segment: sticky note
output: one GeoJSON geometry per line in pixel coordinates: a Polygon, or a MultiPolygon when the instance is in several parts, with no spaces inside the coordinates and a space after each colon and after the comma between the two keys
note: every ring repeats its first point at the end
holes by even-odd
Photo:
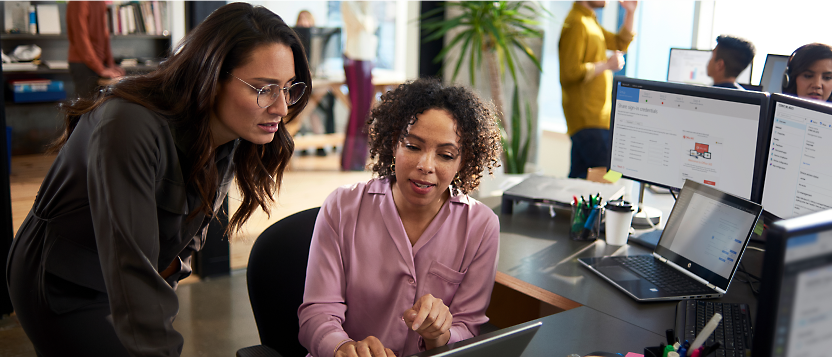
{"type": "Polygon", "coordinates": [[[604,179],[613,183],[617,182],[622,176],[622,173],[616,171],[610,170],[603,176],[603,180],[604,179]]]}
{"type": "Polygon", "coordinates": [[[631,352],[629,352],[624,356],[627,357],[644,357],[644,355],[631,352]]]}
{"type": "Polygon", "coordinates": [[[759,220],[758,220],[756,225],[754,229],[754,234],[756,234],[760,236],[762,236],[764,229],[764,224],[762,219],[761,219],[759,220]]]}

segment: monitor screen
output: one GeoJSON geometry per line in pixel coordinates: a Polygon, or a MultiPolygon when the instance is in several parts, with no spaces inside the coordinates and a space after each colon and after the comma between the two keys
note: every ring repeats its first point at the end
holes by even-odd
{"type": "Polygon", "coordinates": [[[768,213],[780,218],[791,218],[809,213],[832,208],[832,189],[829,184],[832,180],[832,159],[829,155],[832,150],[832,106],[816,102],[804,100],[780,94],[772,94],[772,128],[766,153],[768,154],[762,196],[762,204],[768,213]]]}
{"type": "Polygon", "coordinates": [[[807,356],[820,355],[832,345],[832,306],[828,299],[832,291],[832,211],[826,211],[778,222],[770,229],[764,260],[763,281],[757,315],[753,345],[753,356],[768,357],[807,356]]]}
{"type": "MultiPolygon", "coordinates": [[[[713,85],[713,80],[707,76],[707,66],[711,56],[712,50],[702,50],[671,48],[668,68],[667,81],[681,83],[707,85],[713,85]]],[[[751,84],[752,63],[748,65],[740,74],[737,78],[737,83],[744,84],[751,84]]]]}
{"type": "Polygon", "coordinates": [[[764,136],[760,131],[770,127],[761,124],[767,120],[768,97],[765,93],[640,80],[616,76],[613,86],[613,105],[611,117],[611,146],[610,169],[620,172],[628,178],[664,187],[680,188],[686,179],[711,186],[731,194],[758,202],[759,180],[755,180],[765,159],[756,149],[762,145],[758,139],[764,136]]]}
{"type": "Polygon", "coordinates": [[[783,55],[768,54],[765,63],[760,83],[764,91],[771,93],[782,93],[782,78],[788,62],[789,56],[783,55]]]}

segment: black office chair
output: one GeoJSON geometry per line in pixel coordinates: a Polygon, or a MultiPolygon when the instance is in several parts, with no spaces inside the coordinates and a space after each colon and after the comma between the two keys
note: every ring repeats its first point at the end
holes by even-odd
{"type": "Polygon", "coordinates": [[[261,233],[252,247],[247,270],[247,285],[251,304],[261,341],[261,345],[243,348],[237,351],[237,357],[264,357],[268,356],[289,357],[301,357],[306,355],[307,351],[298,340],[299,327],[297,311],[302,302],[305,285],[306,269],[309,251],[314,225],[320,206],[293,214],[278,221],[261,233]]]}

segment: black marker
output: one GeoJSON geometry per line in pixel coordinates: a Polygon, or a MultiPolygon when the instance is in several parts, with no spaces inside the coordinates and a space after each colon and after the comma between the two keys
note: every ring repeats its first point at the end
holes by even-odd
{"type": "Polygon", "coordinates": [[[675,341],[675,336],[674,329],[667,329],[666,332],[666,337],[667,343],[668,345],[672,345],[675,341]]]}

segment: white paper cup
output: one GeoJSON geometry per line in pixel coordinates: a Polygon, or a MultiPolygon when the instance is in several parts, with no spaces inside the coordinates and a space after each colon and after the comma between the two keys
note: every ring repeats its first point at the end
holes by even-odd
{"type": "Polygon", "coordinates": [[[612,245],[625,245],[628,240],[629,231],[633,215],[632,207],[628,202],[623,201],[624,206],[620,205],[620,204],[616,206],[612,200],[606,207],[605,214],[605,239],[607,244],[612,245]]]}

